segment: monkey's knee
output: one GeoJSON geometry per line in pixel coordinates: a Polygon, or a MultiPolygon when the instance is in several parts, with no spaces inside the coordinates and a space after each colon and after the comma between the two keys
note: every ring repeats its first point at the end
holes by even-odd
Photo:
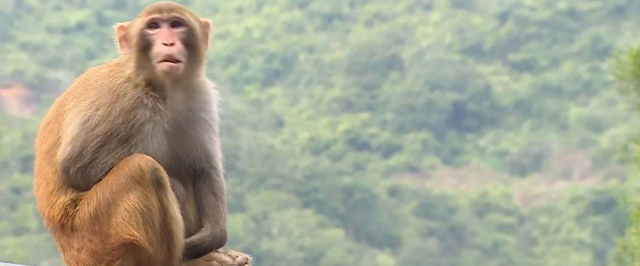
{"type": "Polygon", "coordinates": [[[112,173],[127,179],[126,182],[138,183],[138,185],[146,186],[151,185],[151,188],[157,191],[166,192],[171,188],[169,178],[163,167],[153,158],[144,154],[132,154],[121,161],[113,169],[112,173]]]}
{"type": "Polygon", "coordinates": [[[170,217],[172,221],[177,219],[182,220],[177,199],[172,190],[170,179],[162,166],[154,159],[148,155],[140,154],[134,154],[122,160],[115,168],[116,174],[121,176],[124,180],[125,184],[120,184],[126,187],[131,187],[126,192],[131,196],[135,196],[132,206],[137,205],[139,210],[145,210],[147,216],[159,212],[165,217],[170,217]]]}
{"type": "MultiPolygon", "coordinates": [[[[123,245],[135,244],[145,251],[145,254],[152,254],[155,259],[164,263],[150,265],[176,265],[181,259],[181,255],[184,244],[184,226],[176,198],[172,192],[169,178],[166,172],[160,164],[150,156],[142,154],[135,154],[125,158],[116,165],[103,185],[119,191],[120,195],[114,193],[106,197],[119,197],[121,201],[127,201],[127,204],[118,204],[119,208],[114,210],[114,215],[121,218],[114,221],[109,230],[116,230],[111,234],[119,236],[114,242],[123,245]]],[[[101,193],[105,193],[109,189],[103,189],[101,193]]]]}

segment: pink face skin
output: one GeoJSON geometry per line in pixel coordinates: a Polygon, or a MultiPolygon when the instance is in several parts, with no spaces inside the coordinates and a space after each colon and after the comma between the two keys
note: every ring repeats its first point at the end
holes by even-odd
{"type": "Polygon", "coordinates": [[[158,16],[148,20],[144,29],[146,37],[152,42],[151,57],[151,62],[155,65],[157,73],[161,75],[179,76],[183,72],[187,57],[187,52],[183,41],[186,34],[189,29],[186,22],[179,17],[163,16],[158,16]]]}

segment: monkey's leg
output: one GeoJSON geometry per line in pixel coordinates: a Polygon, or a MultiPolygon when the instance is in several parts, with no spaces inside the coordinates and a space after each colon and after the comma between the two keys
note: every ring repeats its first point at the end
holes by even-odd
{"type": "Polygon", "coordinates": [[[184,226],[176,198],[171,189],[169,179],[166,173],[159,163],[147,155],[137,154],[128,157],[121,161],[110,171],[108,175],[83,196],[76,218],[77,226],[86,232],[85,237],[94,238],[90,242],[93,258],[103,258],[99,261],[93,261],[91,265],[125,265],[176,266],[181,265],[184,242],[184,226]],[[107,262],[105,258],[114,258],[107,262]]]}

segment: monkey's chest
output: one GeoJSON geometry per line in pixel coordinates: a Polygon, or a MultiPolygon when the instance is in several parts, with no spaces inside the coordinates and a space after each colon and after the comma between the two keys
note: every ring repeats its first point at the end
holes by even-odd
{"type": "Polygon", "coordinates": [[[193,172],[193,168],[204,162],[211,160],[214,142],[214,125],[217,120],[214,113],[211,112],[209,105],[201,104],[195,99],[186,98],[182,95],[172,95],[165,105],[162,109],[162,114],[158,114],[158,123],[154,126],[153,130],[148,131],[149,146],[147,148],[165,169],[169,174],[184,175],[184,173],[193,172]]]}
{"type": "Polygon", "coordinates": [[[191,168],[196,166],[210,159],[213,146],[213,141],[208,136],[209,134],[205,127],[196,123],[176,123],[173,129],[168,131],[164,139],[164,146],[166,150],[165,162],[164,163],[168,171],[192,170],[191,168]]]}

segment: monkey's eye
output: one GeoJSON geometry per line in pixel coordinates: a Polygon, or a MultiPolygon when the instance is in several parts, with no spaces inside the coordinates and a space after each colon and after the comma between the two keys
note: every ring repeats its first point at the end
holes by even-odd
{"type": "Polygon", "coordinates": [[[152,30],[160,28],[160,25],[156,22],[152,22],[148,24],[147,27],[148,29],[152,29],[152,30]]]}
{"type": "Polygon", "coordinates": [[[176,28],[183,27],[183,23],[181,21],[175,20],[171,22],[171,26],[172,28],[176,28]]]}

